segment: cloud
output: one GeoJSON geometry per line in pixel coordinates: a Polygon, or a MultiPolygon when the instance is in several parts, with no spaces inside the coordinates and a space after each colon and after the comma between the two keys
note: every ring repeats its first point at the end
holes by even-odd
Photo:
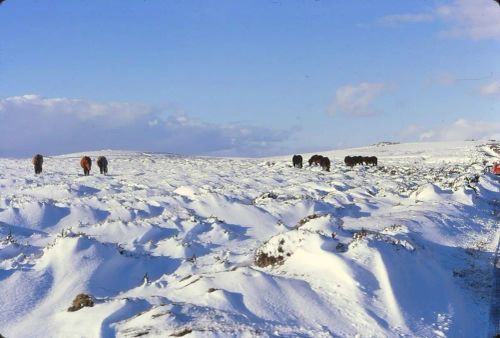
{"type": "Polygon", "coordinates": [[[486,39],[500,39],[500,9],[497,3],[491,0],[455,0],[450,4],[437,7],[426,13],[397,14],[386,16],[380,19],[378,23],[391,24],[438,22],[445,24],[445,29],[440,31],[439,35],[443,37],[463,37],[475,40],[486,39]]]}
{"type": "Polygon", "coordinates": [[[416,13],[418,14],[402,14],[390,15],[382,17],[379,21],[381,23],[391,25],[395,25],[405,23],[417,23],[434,21],[435,17],[430,14],[416,13]]]}
{"type": "Polygon", "coordinates": [[[239,123],[214,124],[195,119],[177,109],[167,114],[168,107],[155,107],[147,105],[122,102],[113,102],[103,103],[67,98],[47,98],[36,95],[26,95],[0,99],[0,156],[28,156],[36,152],[47,154],[54,154],[101,149],[120,149],[178,153],[183,154],[216,154],[232,156],[257,156],[270,154],[276,151],[292,132],[286,130],[278,130],[239,123]]]}
{"type": "Polygon", "coordinates": [[[500,39],[500,9],[497,3],[491,0],[456,0],[450,5],[438,7],[435,12],[438,18],[448,23],[451,27],[441,32],[441,35],[452,37],[465,37],[477,40],[480,39],[500,39]]]}
{"type": "Polygon", "coordinates": [[[386,86],[382,83],[365,83],[367,82],[356,85],[348,85],[338,88],[334,98],[327,109],[328,114],[335,114],[338,112],[343,112],[350,115],[357,116],[367,116],[372,115],[376,112],[372,105],[375,100],[385,92],[386,86]]]}
{"type": "Polygon", "coordinates": [[[399,135],[406,141],[414,140],[423,141],[460,141],[472,139],[478,140],[495,139],[500,139],[500,122],[485,121],[479,120],[469,120],[461,118],[446,126],[440,128],[430,129],[415,125],[408,126],[399,135]]]}
{"type": "Polygon", "coordinates": [[[488,84],[486,84],[480,87],[480,93],[484,95],[489,95],[500,96],[500,81],[495,81],[488,84]]]}
{"type": "Polygon", "coordinates": [[[120,127],[129,124],[140,117],[149,115],[153,112],[153,108],[145,105],[125,103],[121,102],[99,103],[75,99],[61,98],[46,98],[36,95],[24,95],[22,96],[11,97],[0,100],[0,116],[7,114],[13,115],[15,113],[20,114],[27,118],[33,119],[37,119],[41,121],[54,118],[62,119],[62,122],[74,122],[83,123],[94,120],[99,122],[102,127],[120,127]]]}

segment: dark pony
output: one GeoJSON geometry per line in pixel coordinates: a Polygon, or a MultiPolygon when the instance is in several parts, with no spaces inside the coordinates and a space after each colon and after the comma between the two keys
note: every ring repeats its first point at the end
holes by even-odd
{"type": "Polygon", "coordinates": [[[378,162],[378,160],[376,156],[371,156],[369,157],[364,157],[364,161],[366,165],[368,165],[377,166],[378,162]]]}
{"type": "Polygon", "coordinates": [[[349,156],[347,156],[344,158],[344,162],[346,166],[353,167],[355,165],[355,161],[353,157],[349,156]]]}
{"type": "Polygon", "coordinates": [[[303,166],[303,159],[301,155],[294,155],[292,159],[293,167],[298,168],[302,168],[303,166]]]}
{"type": "Polygon", "coordinates": [[[323,171],[330,171],[330,159],[327,157],[322,157],[320,160],[320,165],[323,171]]]}
{"type": "Polygon", "coordinates": [[[323,158],[323,156],[319,155],[315,154],[317,155],[314,155],[310,158],[308,162],[310,167],[313,164],[317,165],[320,164],[321,158],[323,158]]]}
{"type": "Polygon", "coordinates": [[[35,174],[41,174],[42,170],[43,161],[43,157],[41,154],[37,154],[33,157],[32,162],[34,166],[35,174]]]}
{"type": "Polygon", "coordinates": [[[352,167],[359,164],[360,165],[369,165],[376,166],[378,165],[378,161],[377,157],[373,156],[347,156],[343,159],[347,167],[348,166],[352,167]]]}
{"type": "Polygon", "coordinates": [[[81,159],[80,164],[84,171],[84,175],[87,176],[90,174],[91,166],[92,162],[90,157],[86,156],[83,156],[81,159]]]}
{"type": "Polygon", "coordinates": [[[108,162],[105,156],[99,156],[97,160],[97,164],[99,167],[101,175],[102,174],[106,175],[108,171],[108,162]]]}

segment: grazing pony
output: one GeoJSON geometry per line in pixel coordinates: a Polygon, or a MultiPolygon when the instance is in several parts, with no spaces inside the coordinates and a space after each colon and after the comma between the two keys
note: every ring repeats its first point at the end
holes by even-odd
{"type": "Polygon", "coordinates": [[[345,165],[351,167],[353,167],[356,163],[355,164],[355,160],[354,158],[350,156],[346,156],[344,159],[345,165]]]}
{"type": "Polygon", "coordinates": [[[42,170],[43,158],[43,156],[39,154],[37,154],[33,157],[32,162],[34,166],[35,174],[41,174],[42,170]]]}
{"type": "Polygon", "coordinates": [[[310,158],[308,162],[310,167],[313,163],[316,165],[320,164],[321,158],[323,158],[323,156],[319,155],[315,154],[317,155],[314,155],[310,158]]]}
{"type": "Polygon", "coordinates": [[[376,166],[378,165],[378,161],[377,157],[373,156],[346,156],[344,160],[345,164],[348,166],[352,167],[359,164],[362,165],[369,165],[376,166]]]}
{"type": "Polygon", "coordinates": [[[371,156],[369,157],[365,157],[364,160],[365,164],[368,165],[377,166],[377,164],[378,160],[376,156],[371,156]]]}
{"type": "Polygon", "coordinates": [[[90,157],[86,156],[83,156],[81,159],[80,164],[84,171],[84,175],[87,176],[90,174],[91,166],[92,162],[90,157]]]}
{"type": "Polygon", "coordinates": [[[97,164],[99,167],[101,175],[102,174],[106,175],[108,170],[108,162],[105,156],[99,156],[97,160],[97,164]]]}
{"type": "Polygon", "coordinates": [[[330,159],[327,157],[322,157],[320,160],[320,165],[323,171],[330,171],[330,159]]]}
{"type": "Polygon", "coordinates": [[[298,168],[302,168],[303,166],[303,159],[301,155],[294,155],[292,159],[293,167],[298,168]]]}

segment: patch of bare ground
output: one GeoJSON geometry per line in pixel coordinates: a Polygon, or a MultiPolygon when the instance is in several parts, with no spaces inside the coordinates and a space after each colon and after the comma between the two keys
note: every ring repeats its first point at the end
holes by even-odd
{"type": "Polygon", "coordinates": [[[184,328],[171,334],[170,336],[177,337],[185,336],[186,335],[193,332],[194,331],[190,328],[184,328]]]}
{"type": "Polygon", "coordinates": [[[316,219],[324,216],[326,215],[320,214],[314,214],[307,216],[302,219],[295,225],[295,229],[298,229],[310,221],[314,219],[316,219]]]}
{"type": "Polygon", "coordinates": [[[91,296],[83,293],[78,295],[77,295],[73,301],[72,306],[69,307],[67,311],[70,312],[74,312],[79,310],[83,308],[84,307],[93,307],[94,305],[94,301],[91,296]]]}
{"type": "Polygon", "coordinates": [[[285,260],[285,256],[291,256],[290,252],[285,254],[285,250],[282,248],[285,243],[285,239],[281,239],[278,244],[277,253],[273,253],[267,252],[261,249],[257,250],[254,261],[255,265],[262,268],[264,267],[278,265],[283,264],[284,260],[285,260]]]}

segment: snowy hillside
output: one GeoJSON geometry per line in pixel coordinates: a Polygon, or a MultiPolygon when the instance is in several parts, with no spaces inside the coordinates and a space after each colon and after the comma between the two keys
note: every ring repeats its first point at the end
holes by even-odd
{"type": "Polygon", "coordinates": [[[332,172],[322,172],[319,167],[291,168],[291,156],[261,159],[222,159],[111,151],[86,153],[94,159],[104,153],[110,161],[108,177],[99,174],[95,163],[90,177],[83,176],[77,153],[45,159],[42,176],[35,176],[29,159],[0,159],[0,333],[6,337],[124,337],[207,336],[350,337],[486,337],[492,284],[492,259],[498,239],[500,180],[484,172],[483,160],[494,161],[499,155],[485,142],[457,142],[384,145],[322,153],[332,158],[332,172]],[[377,155],[380,166],[347,168],[342,162],[345,155],[377,155]],[[92,296],[93,306],[67,312],[75,297],[82,293],[92,296]],[[479,182],[470,179],[480,174],[479,182]]]}

